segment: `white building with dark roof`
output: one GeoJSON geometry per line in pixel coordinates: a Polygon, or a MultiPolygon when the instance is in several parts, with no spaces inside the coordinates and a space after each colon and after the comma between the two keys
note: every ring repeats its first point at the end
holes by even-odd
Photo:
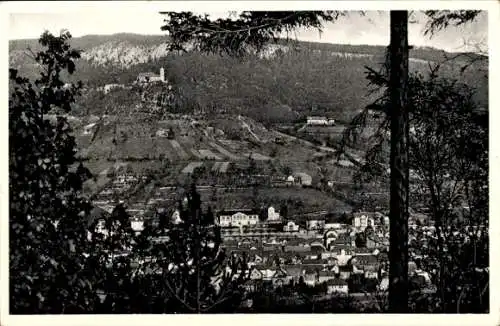
{"type": "Polygon", "coordinates": [[[140,83],[162,82],[166,82],[164,68],[160,68],[160,73],[161,74],[157,75],[152,72],[148,72],[140,73],[137,78],[137,82],[140,83]]]}
{"type": "Polygon", "coordinates": [[[318,125],[322,126],[335,125],[335,121],[334,119],[330,119],[326,117],[322,116],[308,116],[307,119],[307,125],[318,125]]]}
{"type": "Polygon", "coordinates": [[[349,290],[348,288],[348,284],[345,280],[341,279],[339,279],[333,278],[335,279],[330,279],[326,282],[327,288],[327,294],[348,294],[349,290]]]}
{"type": "Polygon", "coordinates": [[[250,209],[241,209],[237,210],[226,210],[219,212],[217,220],[219,226],[224,227],[234,227],[256,225],[259,221],[259,214],[257,211],[250,209]]]}

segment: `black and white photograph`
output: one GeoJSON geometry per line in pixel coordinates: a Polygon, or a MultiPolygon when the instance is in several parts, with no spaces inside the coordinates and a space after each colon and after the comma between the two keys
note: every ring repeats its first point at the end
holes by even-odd
{"type": "MultiPolygon", "coordinates": [[[[436,6],[386,1],[384,5],[367,4],[337,5],[335,1],[306,3],[205,1],[50,2],[23,2],[22,6],[7,1],[0,5],[7,10],[5,97],[4,164],[2,185],[2,324],[10,325],[3,317],[29,315],[90,315],[113,315],[238,314],[244,324],[244,314],[310,314],[306,323],[315,324],[313,316],[344,314],[344,322],[363,314],[367,325],[378,314],[462,315],[466,317],[498,315],[499,306],[494,306],[490,260],[495,261],[490,237],[490,163],[490,105],[490,51],[500,6],[496,1],[472,1],[436,6]]],[[[474,325],[499,325],[500,319],[491,318],[474,325]]],[[[406,326],[419,321],[403,316],[406,326]]]]}

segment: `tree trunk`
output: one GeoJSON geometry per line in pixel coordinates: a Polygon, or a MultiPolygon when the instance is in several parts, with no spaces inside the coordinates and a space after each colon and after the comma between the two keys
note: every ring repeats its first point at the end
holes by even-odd
{"type": "Polygon", "coordinates": [[[406,108],[407,96],[408,66],[408,11],[391,11],[390,16],[390,89],[389,87],[391,101],[390,114],[391,121],[390,190],[390,274],[389,297],[389,312],[394,313],[403,313],[408,312],[408,204],[409,182],[408,147],[408,113],[406,108]]]}
{"type": "Polygon", "coordinates": [[[201,314],[201,278],[200,280],[201,258],[200,256],[201,246],[200,230],[201,224],[201,214],[198,214],[199,212],[197,208],[194,213],[195,220],[196,226],[196,231],[195,235],[196,237],[195,241],[196,245],[196,257],[195,255],[196,271],[196,313],[201,314]]]}

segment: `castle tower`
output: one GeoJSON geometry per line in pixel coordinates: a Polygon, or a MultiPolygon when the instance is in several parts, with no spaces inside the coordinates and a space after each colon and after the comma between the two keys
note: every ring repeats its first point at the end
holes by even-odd
{"type": "Polygon", "coordinates": [[[160,70],[160,78],[162,82],[165,82],[165,76],[164,69],[163,66],[160,70]]]}

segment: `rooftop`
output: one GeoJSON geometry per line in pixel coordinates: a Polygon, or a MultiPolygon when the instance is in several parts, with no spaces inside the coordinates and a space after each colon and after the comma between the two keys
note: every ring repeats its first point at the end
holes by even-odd
{"type": "Polygon", "coordinates": [[[230,209],[219,211],[218,213],[219,217],[221,215],[233,215],[237,213],[250,214],[258,214],[258,212],[256,210],[252,209],[248,209],[244,208],[246,209],[230,209]]]}
{"type": "Polygon", "coordinates": [[[332,286],[347,286],[348,284],[345,280],[341,279],[331,279],[327,281],[326,284],[332,286]]]}
{"type": "Polygon", "coordinates": [[[310,120],[321,120],[325,119],[326,120],[327,118],[323,116],[308,116],[307,119],[310,120]]]}
{"type": "Polygon", "coordinates": [[[139,73],[138,76],[139,77],[158,77],[160,76],[152,72],[141,72],[143,73],[139,73]]]}

